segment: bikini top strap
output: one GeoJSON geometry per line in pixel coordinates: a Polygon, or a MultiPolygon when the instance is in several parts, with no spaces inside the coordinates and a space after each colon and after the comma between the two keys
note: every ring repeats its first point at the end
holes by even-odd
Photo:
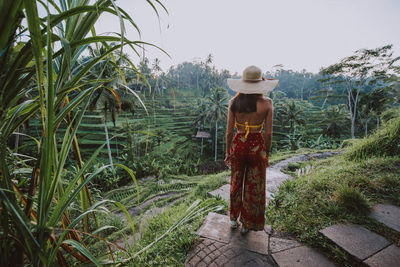
{"type": "Polygon", "coordinates": [[[238,126],[243,126],[245,127],[246,135],[245,133],[245,138],[246,140],[250,130],[250,128],[256,128],[261,127],[261,131],[263,127],[263,124],[257,125],[248,125],[248,124],[247,120],[244,125],[237,122],[235,118],[235,127],[238,128],[237,126],[240,125],[238,126]]]}

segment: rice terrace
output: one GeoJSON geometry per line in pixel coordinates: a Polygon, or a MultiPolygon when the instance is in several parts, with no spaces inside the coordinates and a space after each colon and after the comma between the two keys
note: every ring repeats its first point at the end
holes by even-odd
{"type": "Polygon", "coordinates": [[[400,5],[396,0],[353,0],[216,1],[110,0],[0,0],[1,13],[0,66],[0,266],[337,266],[398,266],[400,259],[400,39],[398,32],[400,5]],[[238,140],[249,146],[254,135],[265,142],[260,152],[263,157],[261,174],[250,165],[253,158],[248,157],[240,189],[241,219],[233,218],[238,166],[238,140]],[[263,174],[258,184],[262,189],[261,200],[261,229],[246,229],[246,208],[259,211],[245,200],[247,181],[263,174]],[[251,120],[241,121],[239,114],[259,114],[261,103],[272,103],[261,124],[251,120]],[[262,92],[245,91],[268,83],[272,87],[262,92]],[[256,78],[250,76],[249,67],[261,71],[256,78]],[[252,94],[257,97],[252,103],[236,99],[250,99],[252,94]],[[231,80],[245,87],[239,88],[232,86],[231,80]],[[254,110],[242,111],[253,104],[254,110]]]}

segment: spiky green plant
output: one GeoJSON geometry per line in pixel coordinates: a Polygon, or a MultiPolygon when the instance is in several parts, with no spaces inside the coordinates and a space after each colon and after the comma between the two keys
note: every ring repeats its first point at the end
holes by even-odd
{"type": "MultiPolygon", "coordinates": [[[[0,212],[0,266],[18,266],[24,264],[42,266],[67,265],[65,256],[60,247],[81,261],[90,261],[97,265],[101,265],[87,249],[76,227],[83,221],[83,233],[90,231],[89,216],[100,211],[99,207],[107,202],[119,206],[127,216],[132,228],[133,224],[126,210],[119,202],[107,200],[92,204],[87,184],[107,166],[102,167],[92,173],[87,173],[99,151],[84,163],[81,158],[77,139],[75,134],[90,100],[91,95],[105,84],[107,80],[95,80],[83,81],[83,77],[97,64],[115,51],[122,50],[123,45],[129,45],[134,51],[145,42],[127,40],[124,36],[124,20],[140,31],[133,19],[112,0],[71,0],[47,1],[17,0],[15,1],[1,1],[0,75],[0,199],[1,203],[0,212]],[[23,190],[18,187],[14,169],[24,162],[15,162],[13,151],[8,145],[8,140],[21,124],[38,113],[43,124],[43,135],[39,142],[39,150],[31,170],[32,176],[26,177],[29,186],[23,190]],[[96,36],[94,25],[103,13],[108,13],[118,16],[121,22],[121,34],[112,36],[96,36]],[[78,58],[89,44],[103,43],[107,47],[103,53],[93,58],[84,65],[77,64],[78,58]],[[71,150],[78,170],[65,188],[62,183],[65,164],[71,150]],[[68,125],[61,146],[57,145],[56,134],[59,126],[64,123],[68,125]],[[77,217],[70,216],[69,206],[80,197],[81,210],[77,217]],[[37,9],[39,4],[45,9],[45,15],[41,16],[37,9]],[[27,36],[27,41],[16,43],[21,35],[27,36]],[[107,46],[107,42],[119,42],[113,46],[107,46]]],[[[135,178],[131,170],[122,165],[114,164],[128,172],[135,182],[135,178]]],[[[157,13],[154,1],[164,7],[158,0],[146,0],[157,13]]]]}

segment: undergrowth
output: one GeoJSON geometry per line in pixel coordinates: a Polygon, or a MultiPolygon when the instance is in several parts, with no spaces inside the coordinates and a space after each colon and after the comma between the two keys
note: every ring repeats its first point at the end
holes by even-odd
{"type": "Polygon", "coordinates": [[[347,158],[353,160],[358,160],[365,159],[372,156],[400,156],[400,111],[399,116],[388,121],[383,123],[380,127],[378,131],[373,134],[372,136],[362,139],[353,146],[350,146],[347,154],[347,158]]]}
{"type": "MultiPolygon", "coordinates": [[[[121,230],[120,220],[107,217],[108,222],[112,222],[119,231],[108,235],[106,239],[113,242],[125,235],[125,244],[130,254],[133,255],[148,245],[170,228],[185,212],[192,203],[198,199],[206,199],[208,192],[216,189],[226,183],[226,178],[229,172],[223,172],[218,174],[205,176],[183,177],[177,176],[173,178],[177,180],[181,178],[187,182],[196,181],[197,185],[190,191],[182,195],[184,198],[179,200],[174,197],[157,202],[152,206],[161,206],[169,201],[175,201],[174,204],[166,208],[164,212],[156,215],[147,221],[147,225],[141,234],[139,239],[131,243],[127,237],[133,234],[128,226],[121,230]]],[[[125,265],[129,266],[183,266],[185,260],[188,252],[198,236],[196,232],[202,223],[205,215],[203,215],[180,227],[164,238],[157,242],[150,248],[125,265]]],[[[92,250],[97,251],[97,257],[106,259],[108,256],[106,247],[103,242],[98,242],[92,245],[92,250]]],[[[143,228],[138,224],[140,221],[140,216],[134,219],[136,229],[143,228]]],[[[227,203],[216,200],[213,200],[224,206],[224,213],[227,209],[227,203]]],[[[155,182],[149,181],[145,183],[152,186],[155,182]]],[[[116,256],[124,254],[122,252],[116,252],[116,256]]]]}
{"type": "MultiPolygon", "coordinates": [[[[129,263],[129,266],[182,266],[192,245],[198,237],[196,232],[204,220],[204,216],[200,216],[189,224],[185,225],[165,238],[155,244],[152,248],[145,252],[137,259],[133,262],[129,263]]],[[[133,254],[153,241],[158,236],[165,232],[185,211],[196,199],[205,199],[208,192],[216,189],[226,183],[227,171],[219,174],[206,176],[184,200],[166,209],[166,211],[157,215],[149,221],[149,225],[147,229],[136,244],[130,248],[130,252],[133,254]]]]}

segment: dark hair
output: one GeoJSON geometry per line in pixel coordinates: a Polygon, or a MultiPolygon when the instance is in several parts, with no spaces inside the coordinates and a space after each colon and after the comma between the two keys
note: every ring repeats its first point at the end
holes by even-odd
{"type": "Polygon", "coordinates": [[[257,107],[256,102],[257,104],[257,98],[262,94],[246,94],[238,93],[234,98],[231,107],[231,111],[233,112],[246,113],[256,112],[257,111],[257,107]]]}

